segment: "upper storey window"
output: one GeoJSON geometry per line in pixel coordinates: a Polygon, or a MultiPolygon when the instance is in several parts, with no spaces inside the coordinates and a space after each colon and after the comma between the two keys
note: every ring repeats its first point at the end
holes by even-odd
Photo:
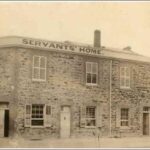
{"type": "Polygon", "coordinates": [[[86,84],[89,85],[97,85],[98,81],[98,64],[94,62],[86,62],[86,84]]]}
{"type": "Polygon", "coordinates": [[[123,88],[130,88],[130,68],[126,66],[124,66],[120,68],[120,87],[123,88]]]}
{"type": "Polygon", "coordinates": [[[32,72],[33,70],[32,75],[32,79],[35,81],[46,81],[46,57],[42,56],[33,56],[33,68],[32,72]]]}

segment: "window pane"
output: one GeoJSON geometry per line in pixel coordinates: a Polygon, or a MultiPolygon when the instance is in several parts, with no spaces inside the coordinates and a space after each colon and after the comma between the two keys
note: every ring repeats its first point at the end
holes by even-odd
{"type": "Polygon", "coordinates": [[[93,63],[92,66],[92,72],[93,74],[97,74],[97,63],[93,63]]]}
{"type": "Polygon", "coordinates": [[[45,57],[41,57],[40,60],[40,66],[41,68],[45,68],[46,66],[46,58],[45,57]]]}
{"type": "Polygon", "coordinates": [[[43,126],[44,125],[44,121],[42,120],[32,120],[32,126],[43,126]]]}
{"type": "Polygon", "coordinates": [[[32,118],[44,118],[44,115],[43,117],[44,109],[43,111],[44,107],[43,105],[32,105],[32,118]]]}
{"type": "Polygon", "coordinates": [[[39,67],[40,65],[39,66],[39,61],[40,57],[36,56],[34,56],[34,67],[39,67]]]}
{"type": "Polygon", "coordinates": [[[86,73],[91,73],[91,69],[92,69],[91,63],[86,63],[86,73]]]}
{"type": "Polygon", "coordinates": [[[127,66],[126,71],[126,76],[129,77],[130,75],[130,70],[127,66]]]}
{"type": "Polygon", "coordinates": [[[89,73],[87,73],[87,83],[91,83],[92,75],[89,73]]]}
{"type": "Polygon", "coordinates": [[[143,111],[149,111],[150,109],[149,107],[145,107],[144,106],[143,111]]]}
{"type": "Polygon", "coordinates": [[[34,68],[33,71],[33,78],[35,79],[39,79],[40,72],[39,68],[34,68]]]}
{"type": "Polygon", "coordinates": [[[95,118],[95,107],[87,107],[86,110],[86,117],[89,118],[95,118]]]}
{"type": "Polygon", "coordinates": [[[123,76],[125,75],[125,68],[123,67],[121,67],[120,71],[120,75],[123,76]]]}
{"type": "Polygon", "coordinates": [[[96,74],[92,74],[92,83],[95,84],[97,83],[97,75],[96,74]]]}
{"type": "Polygon", "coordinates": [[[94,120],[87,119],[86,122],[86,126],[96,126],[96,121],[94,120]]]}
{"type": "Polygon", "coordinates": [[[40,69],[40,79],[45,80],[45,69],[40,69]]]}
{"type": "Polygon", "coordinates": [[[130,81],[127,77],[126,82],[126,87],[130,87],[130,81]]]}
{"type": "Polygon", "coordinates": [[[128,121],[121,121],[121,126],[128,126],[128,121]]]}
{"type": "Polygon", "coordinates": [[[125,81],[123,77],[121,77],[120,80],[120,84],[121,86],[125,86],[125,81]]]}

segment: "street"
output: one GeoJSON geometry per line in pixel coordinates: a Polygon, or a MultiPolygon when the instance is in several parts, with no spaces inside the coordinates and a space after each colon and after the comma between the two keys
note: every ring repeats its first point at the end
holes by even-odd
{"type": "Polygon", "coordinates": [[[42,139],[32,140],[20,138],[0,138],[0,148],[150,148],[150,137],[128,137],[123,138],[101,138],[100,137],[99,142],[97,138],[79,138],[61,139],[42,139]]]}

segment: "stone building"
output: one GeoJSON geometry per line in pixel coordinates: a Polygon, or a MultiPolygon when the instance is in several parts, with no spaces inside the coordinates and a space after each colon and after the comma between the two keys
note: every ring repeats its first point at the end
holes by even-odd
{"type": "Polygon", "coordinates": [[[12,136],[16,134],[28,138],[44,138],[59,137],[63,138],[72,137],[97,136],[98,132],[102,136],[110,137],[115,136],[138,136],[149,135],[150,125],[149,121],[150,117],[150,59],[144,56],[137,54],[128,47],[120,50],[102,46],[100,42],[100,33],[97,29],[94,33],[94,45],[76,43],[68,41],[62,42],[49,41],[24,37],[10,36],[0,38],[0,127],[0,136],[5,137],[12,136]]]}

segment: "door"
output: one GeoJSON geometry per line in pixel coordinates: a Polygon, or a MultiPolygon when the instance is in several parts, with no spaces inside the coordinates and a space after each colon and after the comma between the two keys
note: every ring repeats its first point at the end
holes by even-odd
{"type": "Polygon", "coordinates": [[[143,135],[149,135],[149,113],[143,113],[143,135]]]}
{"type": "Polygon", "coordinates": [[[7,109],[6,108],[5,113],[4,117],[5,115],[4,120],[4,137],[8,137],[9,135],[9,110],[7,109]]]}
{"type": "Polygon", "coordinates": [[[5,112],[4,114],[4,109],[0,109],[0,137],[4,137],[4,116],[5,112]]]}
{"type": "Polygon", "coordinates": [[[60,125],[60,134],[61,138],[69,138],[70,136],[70,107],[68,106],[63,106],[61,109],[61,116],[60,120],[61,118],[60,125]]]}

